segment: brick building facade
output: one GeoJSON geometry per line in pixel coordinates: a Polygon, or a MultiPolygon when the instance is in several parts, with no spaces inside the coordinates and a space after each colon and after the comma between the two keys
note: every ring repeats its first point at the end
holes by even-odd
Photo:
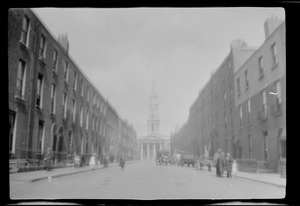
{"type": "MultiPolygon", "coordinates": [[[[67,34],[59,35],[57,40],[32,10],[28,9],[10,9],[8,13],[8,46],[9,108],[9,150],[11,157],[28,158],[37,158],[42,155],[50,148],[58,162],[75,153],[89,155],[96,154],[100,157],[119,149],[116,143],[119,136],[119,116],[117,112],[101,93],[86,76],[68,53],[69,47],[67,34]]],[[[135,138],[132,134],[132,144],[136,144],[135,138]]]]}
{"type": "Polygon", "coordinates": [[[171,150],[177,149],[191,151],[198,156],[206,155],[213,156],[217,149],[221,148],[223,152],[228,152],[232,154],[234,158],[251,158],[259,160],[268,161],[270,168],[276,169],[281,158],[285,158],[286,149],[285,104],[285,91],[286,85],[285,70],[285,23],[275,18],[266,20],[265,26],[266,40],[258,49],[247,45],[246,42],[238,39],[232,41],[229,53],[225,59],[216,71],[212,73],[210,79],[201,90],[197,98],[190,108],[189,116],[187,121],[184,125],[171,135],[171,150]],[[264,108],[266,112],[262,112],[262,108],[264,108]],[[258,65],[262,65],[261,70],[258,65]]]}
{"type": "Polygon", "coordinates": [[[276,169],[281,158],[285,158],[286,148],[286,137],[285,133],[286,129],[286,111],[286,71],[285,48],[285,22],[279,19],[273,18],[266,19],[265,25],[265,30],[266,38],[264,42],[255,52],[235,73],[235,89],[240,92],[236,93],[235,98],[236,107],[238,115],[235,130],[235,134],[238,138],[236,140],[236,144],[239,149],[239,158],[253,158],[262,161],[267,161],[271,169],[272,168],[276,169]]]}

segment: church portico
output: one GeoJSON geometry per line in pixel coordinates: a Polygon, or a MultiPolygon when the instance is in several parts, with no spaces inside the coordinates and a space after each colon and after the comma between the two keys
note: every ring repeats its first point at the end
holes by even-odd
{"type": "Polygon", "coordinates": [[[140,146],[141,156],[141,160],[146,160],[155,159],[157,150],[158,151],[161,151],[162,146],[163,147],[161,142],[155,141],[146,141],[142,142],[141,140],[140,146]]]}

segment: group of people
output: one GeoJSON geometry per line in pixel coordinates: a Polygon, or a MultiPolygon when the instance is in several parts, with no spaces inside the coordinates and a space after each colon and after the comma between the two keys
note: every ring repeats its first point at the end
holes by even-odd
{"type": "Polygon", "coordinates": [[[233,159],[229,153],[227,153],[225,157],[225,153],[223,152],[219,149],[216,156],[216,173],[217,177],[223,177],[224,172],[226,171],[228,179],[230,177],[232,177],[232,174],[236,175],[237,168],[235,160],[233,160],[233,159]]]}
{"type": "MultiPolygon", "coordinates": [[[[51,162],[52,156],[50,148],[48,148],[46,154],[45,153],[45,158],[43,159],[46,171],[50,171],[51,167],[51,162]]],[[[81,166],[84,160],[82,155],[76,155],[76,153],[74,153],[74,164],[78,163],[81,166]],[[78,161],[76,157],[79,157],[79,159],[78,161]]],[[[120,157],[119,166],[120,166],[122,171],[124,171],[125,163],[126,161],[124,157],[120,157]]],[[[109,163],[109,159],[108,156],[104,158],[104,167],[107,167],[109,163]]]]}

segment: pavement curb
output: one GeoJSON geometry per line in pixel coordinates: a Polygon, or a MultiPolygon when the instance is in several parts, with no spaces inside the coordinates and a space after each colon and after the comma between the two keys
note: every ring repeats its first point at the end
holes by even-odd
{"type": "MultiPolygon", "coordinates": [[[[77,174],[91,171],[102,169],[104,169],[103,165],[102,167],[97,167],[99,168],[92,167],[88,169],[79,171],[68,172],[60,174],[54,175],[45,176],[31,179],[29,182],[36,182],[42,180],[48,179],[49,177],[53,178],[57,178],[61,177],[66,176],[77,174]]],[[[118,165],[118,163],[111,163],[109,167],[119,166],[118,165]]],[[[131,161],[126,163],[128,163],[128,164],[136,162],[137,161],[131,161]]]]}
{"type": "MultiPolygon", "coordinates": [[[[42,180],[47,179],[50,177],[53,178],[57,178],[61,177],[66,176],[77,174],[78,174],[91,171],[95,170],[104,169],[104,167],[100,167],[98,168],[92,168],[84,170],[78,171],[69,172],[55,175],[43,176],[44,177],[35,178],[31,179],[30,182],[34,182],[42,180]]],[[[111,165],[111,167],[113,166],[117,166],[115,165],[111,165]]]]}
{"type": "Polygon", "coordinates": [[[258,182],[271,185],[276,186],[282,188],[286,188],[286,185],[278,184],[265,181],[255,179],[241,176],[236,176],[239,178],[241,178],[254,181],[257,182],[258,182]]]}
{"type": "MultiPolygon", "coordinates": [[[[248,177],[240,176],[238,173],[236,177],[239,178],[241,178],[253,181],[262,183],[271,185],[276,186],[282,188],[286,188],[286,185],[279,184],[266,181],[256,179],[248,177]]],[[[215,170],[210,171],[213,172],[215,172],[215,170]]]]}

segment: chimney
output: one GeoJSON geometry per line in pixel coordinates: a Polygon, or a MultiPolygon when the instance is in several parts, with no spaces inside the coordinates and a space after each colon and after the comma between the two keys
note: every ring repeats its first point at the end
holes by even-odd
{"type": "Polygon", "coordinates": [[[67,34],[59,34],[57,40],[66,51],[68,54],[69,48],[69,43],[67,34]]]}
{"type": "Polygon", "coordinates": [[[266,39],[270,36],[283,21],[282,19],[276,16],[272,16],[270,17],[266,20],[264,24],[265,36],[266,39]]]}
{"type": "Polygon", "coordinates": [[[230,46],[232,50],[232,48],[241,49],[246,49],[248,46],[247,42],[244,40],[238,38],[233,40],[232,39],[230,46]]]}

